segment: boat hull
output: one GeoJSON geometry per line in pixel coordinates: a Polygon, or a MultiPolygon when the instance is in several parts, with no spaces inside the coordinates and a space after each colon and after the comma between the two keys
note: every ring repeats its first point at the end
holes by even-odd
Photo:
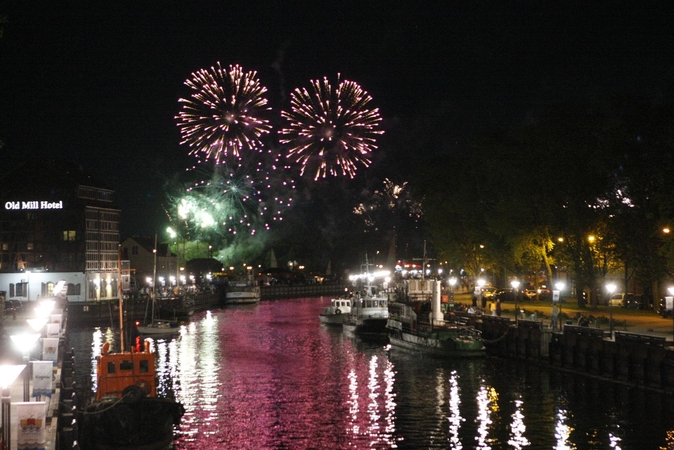
{"type": "Polygon", "coordinates": [[[378,318],[359,318],[355,319],[351,318],[343,323],[343,330],[344,334],[353,336],[385,338],[387,335],[387,318],[376,317],[378,318]]]}
{"type": "Polygon", "coordinates": [[[239,292],[227,292],[225,296],[225,304],[251,304],[260,302],[260,297],[259,293],[239,292]]]}
{"type": "Polygon", "coordinates": [[[249,304],[258,303],[261,297],[260,286],[249,284],[231,284],[225,291],[225,304],[249,304]]]}
{"type": "Polygon", "coordinates": [[[345,320],[349,316],[346,314],[320,314],[319,319],[321,323],[327,325],[342,326],[345,320]]]}
{"type": "Polygon", "coordinates": [[[152,325],[141,326],[137,326],[138,333],[142,335],[174,335],[180,333],[180,327],[176,325],[170,325],[158,324],[160,325],[150,324],[152,325]]]}
{"type": "Polygon", "coordinates": [[[462,334],[461,330],[436,331],[428,333],[420,333],[406,332],[396,328],[390,329],[388,335],[391,346],[397,347],[409,350],[418,351],[436,357],[467,358],[485,357],[486,353],[485,347],[481,339],[475,337],[469,334],[462,334]]]}
{"type": "Polygon", "coordinates": [[[173,429],[179,422],[184,412],[182,405],[170,399],[151,397],[146,397],[141,399],[105,399],[90,405],[83,411],[78,412],[79,433],[78,442],[82,450],[158,450],[167,448],[173,443],[173,429]]]}

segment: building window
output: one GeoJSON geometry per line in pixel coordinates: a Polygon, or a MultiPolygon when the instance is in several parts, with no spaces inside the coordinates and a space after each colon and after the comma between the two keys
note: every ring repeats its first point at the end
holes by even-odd
{"type": "Polygon", "coordinates": [[[138,246],[132,246],[132,255],[136,255],[140,254],[138,252],[138,246]]]}
{"type": "Polygon", "coordinates": [[[76,240],[76,231],[74,230],[64,230],[63,233],[63,241],[71,241],[71,242],[76,240]]]}
{"type": "Polygon", "coordinates": [[[30,242],[26,244],[27,251],[33,251],[34,249],[34,243],[30,242]]]}
{"type": "Polygon", "coordinates": [[[67,290],[66,295],[80,295],[81,291],[81,285],[79,284],[68,283],[67,286],[67,290]]]}
{"type": "Polygon", "coordinates": [[[2,243],[2,251],[9,251],[9,244],[7,243],[2,243]]]}
{"type": "Polygon", "coordinates": [[[27,289],[28,283],[26,282],[21,282],[14,284],[10,284],[10,297],[27,297],[27,289]]]}

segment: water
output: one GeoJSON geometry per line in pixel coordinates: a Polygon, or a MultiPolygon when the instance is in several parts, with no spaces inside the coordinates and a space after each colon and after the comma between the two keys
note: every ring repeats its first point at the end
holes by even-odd
{"type": "MultiPolygon", "coordinates": [[[[343,336],[340,330],[319,325],[318,314],[330,298],[302,298],[262,302],[258,305],[224,309],[198,314],[177,339],[156,341],[161,391],[172,390],[187,410],[176,436],[175,449],[388,449],[516,449],[520,448],[579,449],[674,449],[674,400],[671,394],[634,389],[621,384],[546,369],[539,366],[497,358],[440,362],[413,354],[388,351],[384,343],[367,342],[343,336]]],[[[78,362],[88,361],[103,340],[112,338],[111,334],[79,329],[71,332],[71,345],[75,347],[78,362]]],[[[80,374],[90,379],[92,364],[77,364],[80,374]]]]}

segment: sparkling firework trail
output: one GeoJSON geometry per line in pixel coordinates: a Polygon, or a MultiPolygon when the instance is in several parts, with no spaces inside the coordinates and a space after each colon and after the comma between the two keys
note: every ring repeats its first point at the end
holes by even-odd
{"type": "Polygon", "coordinates": [[[267,89],[259,84],[256,71],[246,72],[238,65],[230,66],[229,70],[223,69],[218,61],[217,67],[211,67],[210,71],[204,68],[193,73],[191,79],[186,79],[185,84],[194,91],[189,99],[179,99],[183,109],[176,118],[182,137],[181,144],[186,144],[191,148],[190,155],[202,155],[217,162],[228,157],[238,157],[243,150],[256,150],[262,146],[260,139],[262,135],[270,132],[271,127],[267,121],[259,116],[270,109],[264,96],[267,89]]]}
{"type": "Polygon", "coordinates": [[[291,111],[282,111],[281,116],[289,121],[289,127],[282,129],[280,142],[289,146],[288,156],[294,158],[301,167],[301,176],[307,169],[314,172],[314,180],[328,176],[347,175],[353,179],[359,164],[368,167],[370,163],[369,154],[376,149],[376,136],[384,132],[378,129],[381,119],[378,108],[368,110],[367,106],[373,98],[355,82],[345,80],[341,81],[338,76],[338,87],[334,91],[326,77],[321,81],[315,80],[311,81],[312,91],[299,87],[291,94],[291,111]]]}

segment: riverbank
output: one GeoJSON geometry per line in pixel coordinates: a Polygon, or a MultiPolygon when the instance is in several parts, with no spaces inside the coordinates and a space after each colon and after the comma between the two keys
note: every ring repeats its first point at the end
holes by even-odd
{"type": "MultiPolygon", "coordinates": [[[[586,316],[589,322],[589,328],[611,331],[611,317],[613,320],[613,330],[665,337],[667,341],[674,342],[674,321],[670,318],[663,318],[652,310],[643,310],[604,306],[580,308],[574,300],[562,299],[561,306],[560,324],[567,324],[571,321],[570,325],[577,325],[579,316],[582,315],[586,316]]],[[[534,315],[534,321],[540,322],[549,327],[551,323],[551,316],[552,302],[529,300],[516,304],[520,312],[518,319],[530,320],[534,315]]],[[[501,306],[502,310],[502,317],[508,317],[515,320],[515,302],[503,302],[501,306]]],[[[461,304],[468,308],[472,303],[472,295],[467,292],[455,294],[455,304],[461,304]]]]}

